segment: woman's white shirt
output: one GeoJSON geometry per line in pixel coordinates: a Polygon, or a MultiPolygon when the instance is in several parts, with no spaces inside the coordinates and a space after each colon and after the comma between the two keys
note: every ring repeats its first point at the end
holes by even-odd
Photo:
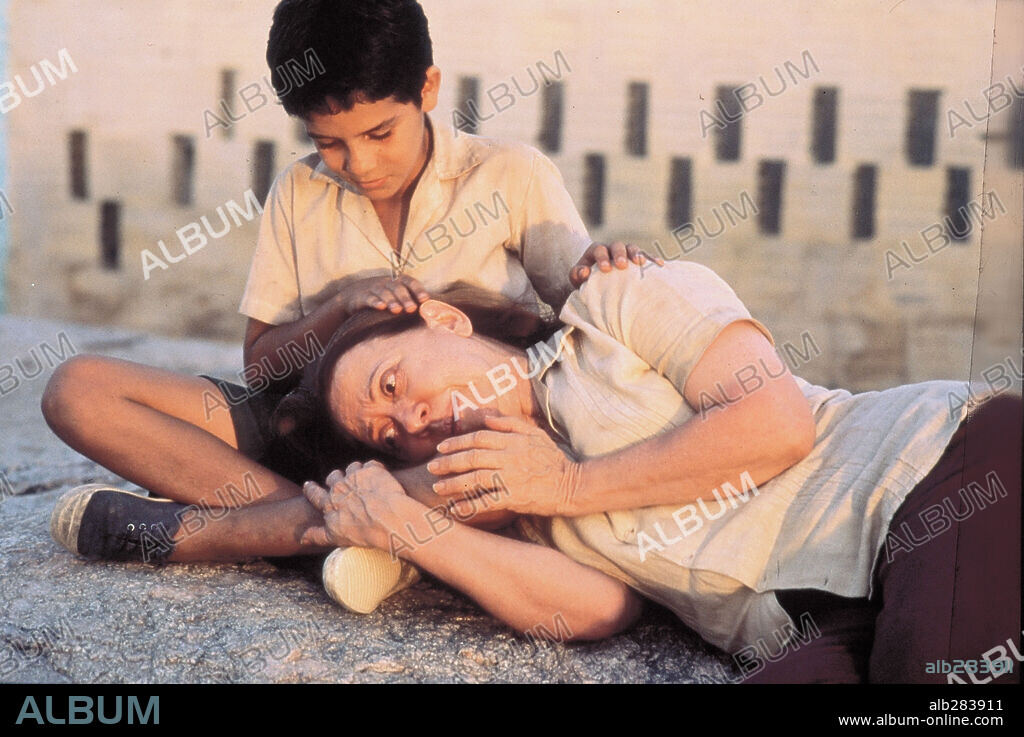
{"type": "MultiPolygon", "coordinates": [[[[794,634],[791,619],[775,598],[774,589],[814,588],[851,598],[870,596],[873,570],[892,518],[905,497],[938,461],[967,410],[950,414],[949,392],[963,393],[963,382],[933,381],[859,394],[827,389],[796,378],[812,410],[816,427],[815,447],[804,460],[757,488],[708,490],[708,502],[650,507],[575,517],[523,518],[524,533],[618,579],[670,609],[707,640],[731,652],[765,639],[773,652],[794,634]]],[[[669,262],[665,267],[597,272],[566,302],[559,318],[570,327],[557,360],[532,379],[552,423],[581,458],[610,453],[692,420],[697,414],[682,397],[687,377],[718,334],[733,321],[750,321],[774,344],[769,329],[752,317],[730,287],[710,269],[693,262],[669,262]]]]}

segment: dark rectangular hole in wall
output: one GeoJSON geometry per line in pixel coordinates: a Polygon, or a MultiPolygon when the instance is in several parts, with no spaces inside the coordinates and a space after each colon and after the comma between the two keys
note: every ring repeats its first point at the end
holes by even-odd
{"type": "Polygon", "coordinates": [[[71,196],[75,199],[83,200],[88,198],[87,159],[87,137],[84,131],[76,130],[69,133],[70,186],[71,196]]]}
{"type": "Polygon", "coordinates": [[[964,241],[968,239],[973,228],[968,205],[970,198],[970,169],[958,167],[948,167],[947,172],[946,215],[945,228],[951,240],[958,241],[964,241]]]}
{"type": "Polygon", "coordinates": [[[854,176],[853,217],[853,239],[869,239],[875,236],[875,208],[877,167],[873,165],[859,165],[855,171],[854,176]]]}
{"type": "Polygon", "coordinates": [[[479,94],[480,80],[476,77],[460,77],[458,81],[457,106],[460,115],[456,117],[457,122],[456,129],[469,134],[479,134],[479,121],[477,115],[479,111],[479,94]]]}
{"type": "Polygon", "coordinates": [[[835,159],[837,116],[838,89],[834,87],[819,87],[814,91],[813,100],[813,127],[812,150],[813,159],[817,163],[832,163],[835,159]]]}
{"type": "Polygon", "coordinates": [[[542,149],[548,153],[559,153],[561,146],[561,142],[564,108],[564,85],[560,82],[555,82],[542,89],[542,113],[541,128],[539,136],[539,143],[542,149]]]}
{"type": "Polygon", "coordinates": [[[676,157],[671,160],[670,167],[670,177],[668,199],[668,228],[674,229],[691,222],[692,212],[692,159],[676,157]]]}
{"type": "Polygon", "coordinates": [[[255,145],[255,161],[253,181],[253,191],[260,202],[264,202],[271,186],[274,175],[275,153],[275,144],[271,141],[257,141],[255,145]]]}
{"type": "Polygon", "coordinates": [[[191,136],[177,135],[173,139],[174,152],[173,157],[173,200],[177,205],[184,206],[192,204],[195,168],[195,149],[194,140],[191,136]]]}
{"type": "Polygon", "coordinates": [[[716,158],[720,161],[736,161],[740,159],[741,139],[741,116],[742,112],[738,98],[734,93],[736,86],[719,86],[717,89],[714,115],[725,127],[715,126],[716,144],[716,158]]]}
{"type": "MultiPolygon", "coordinates": [[[[1010,113],[1008,134],[1009,138],[1008,155],[1008,163],[1013,168],[1020,169],[1024,168],[1024,97],[1015,97],[1010,113]]],[[[1024,89],[1024,80],[1020,86],[1024,89]]]]}
{"type": "Polygon", "coordinates": [[[782,195],[786,162],[773,160],[760,161],[758,179],[758,196],[759,226],[762,234],[776,235],[780,233],[781,225],[782,195]]]}
{"type": "Polygon", "coordinates": [[[909,94],[906,140],[906,150],[909,164],[928,167],[934,163],[937,114],[940,92],[934,91],[911,90],[909,94]]]}
{"type": "Polygon", "coordinates": [[[120,266],[121,241],[120,222],[121,204],[117,201],[108,200],[101,203],[100,233],[101,261],[103,268],[109,270],[117,270],[120,266]]]}
{"type": "Polygon", "coordinates": [[[647,156],[647,133],[649,94],[649,84],[641,82],[631,82],[628,87],[627,127],[626,132],[626,152],[633,156],[647,156]]]}
{"type": "Polygon", "coordinates": [[[604,197],[606,173],[605,160],[604,156],[599,154],[586,154],[584,164],[584,215],[588,225],[599,226],[604,223],[604,197]]]}
{"type": "Polygon", "coordinates": [[[225,114],[225,109],[232,118],[237,117],[235,113],[235,99],[237,90],[236,83],[236,72],[232,69],[223,69],[221,72],[221,93],[220,100],[224,107],[214,112],[219,117],[224,117],[228,127],[221,127],[222,135],[226,138],[231,138],[234,132],[233,123],[225,114]]]}

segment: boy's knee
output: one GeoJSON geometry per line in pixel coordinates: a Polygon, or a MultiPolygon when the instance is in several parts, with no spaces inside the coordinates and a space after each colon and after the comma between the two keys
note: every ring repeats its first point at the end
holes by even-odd
{"type": "Polygon", "coordinates": [[[49,425],[58,434],[76,425],[80,411],[89,401],[105,376],[106,359],[92,355],[76,355],[65,361],[57,367],[47,383],[42,396],[41,405],[42,414],[49,425]]]}

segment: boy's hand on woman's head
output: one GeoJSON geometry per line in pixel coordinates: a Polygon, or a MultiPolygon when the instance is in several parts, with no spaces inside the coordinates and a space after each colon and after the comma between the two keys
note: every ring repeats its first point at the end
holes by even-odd
{"type": "Polygon", "coordinates": [[[407,275],[401,275],[395,278],[388,276],[371,277],[349,282],[340,291],[346,314],[350,315],[361,309],[368,308],[390,311],[395,314],[403,312],[415,312],[421,304],[431,297],[419,281],[407,275]]]}
{"type": "Polygon", "coordinates": [[[617,241],[608,246],[593,242],[570,271],[570,280],[574,287],[579,287],[590,275],[594,266],[606,273],[611,271],[613,265],[619,269],[627,269],[630,261],[638,265],[642,265],[644,259],[653,261],[661,266],[665,265],[662,258],[653,258],[634,245],[617,241]]]}

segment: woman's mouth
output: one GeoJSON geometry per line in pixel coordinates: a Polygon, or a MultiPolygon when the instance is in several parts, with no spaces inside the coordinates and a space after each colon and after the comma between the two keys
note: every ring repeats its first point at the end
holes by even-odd
{"type": "Polygon", "coordinates": [[[430,438],[438,442],[458,434],[459,428],[459,422],[453,415],[442,420],[438,420],[431,423],[427,431],[430,438]]]}
{"type": "Polygon", "coordinates": [[[460,434],[460,424],[459,419],[455,417],[454,414],[446,420],[444,424],[444,432],[446,433],[446,437],[451,437],[460,434]]]}

